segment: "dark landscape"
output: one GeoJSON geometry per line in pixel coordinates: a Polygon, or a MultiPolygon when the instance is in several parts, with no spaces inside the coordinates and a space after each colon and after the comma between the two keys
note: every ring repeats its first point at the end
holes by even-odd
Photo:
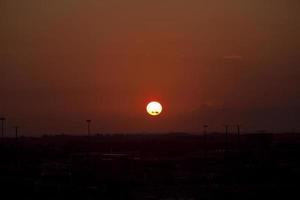
{"type": "Polygon", "coordinates": [[[239,136],[235,134],[227,135],[218,133],[203,135],[194,135],[182,133],[174,133],[159,135],[121,135],[69,136],[65,135],[45,136],[38,138],[21,137],[17,138],[2,138],[1,143],[0,186],[2,195],[7,195],[11,198],[40,199],[146,199],[190,199],[258,199],[289,198],[298,195],[300,172],[300,135],[293,133],[279,134],[243,134],[239,136]]]}

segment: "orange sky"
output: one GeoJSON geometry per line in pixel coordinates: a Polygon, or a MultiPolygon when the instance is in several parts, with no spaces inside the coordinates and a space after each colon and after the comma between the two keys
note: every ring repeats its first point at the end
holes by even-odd
{"type": "Polygon", "coordinates": [[[24,1],[10,0],[1,0],[0,5],[0,84],[1,93],[0,104],[0,115],[6,115],[10,124],[19,124],[26,133],[38,134],[51,133],[85,133],[85,119],[89,118],[93,119],[93,130],[99,132],[142,132],[195,131],[202,130],[202,124],[207,123],[215,130],[221,130],[224,123],[240,123],[250,130],[262,129],[283,130],[299,129],[300,93],[299,89],[300,75],[299,61],[300,55],[300,3],[296,0],[272,0],[267,1],[251,0],[231,0],[225,1],[203,0],[166,0],[162,1],[114,0],[53,0],[49,1],[31,0],[24,1]],[[164,106],[164,112],[159,118],[151,119],[144,113],[147,100],[160,100],[164,106]]]}

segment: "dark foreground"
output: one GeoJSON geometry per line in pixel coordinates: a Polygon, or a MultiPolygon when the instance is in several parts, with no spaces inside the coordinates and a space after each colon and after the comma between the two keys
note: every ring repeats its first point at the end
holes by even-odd
{"type": "Polygon", "coordinates": [[[6,199],[14,199],[18,198],[27,199],[131,199],[135,200],[152,199],[179,199],[183,200],[204,199],[270,199],[274,198],[293,199],[298,199],[300,186],[300,135],[296,134],[257,134],[226,137],[222,134],[217,134],[205,136],[196,136],[180,134],[168,135],[136,135],[126,136],[122,135],[108,136],[79,137],[71,136],[58,136],[34,138],[2,139],[0,149],[0,182],[1,198],[8,195],[6,199]]]}

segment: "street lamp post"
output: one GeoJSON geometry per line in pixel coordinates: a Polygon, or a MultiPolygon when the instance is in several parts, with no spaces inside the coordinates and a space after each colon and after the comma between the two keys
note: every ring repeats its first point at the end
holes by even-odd
{"type": "Polygon", "coordinates": [[[240,138],[240,125],[238,124],[236,128],[237,128],[238,144],[238,148],[240,148],[240,141],[241,143],[240,138]]]}
{"type": "Polygon", "coordinates": [[[203,128],[203,132],[204,142],[205,147],[206,145],[207,135],[207,131],[208,125],[204,125],[203,128]]]}
{"type": "Polygon", "coordinates": [[[225,125],[225,147],[227,151],[228,149],[228,145],[229,147],[228,141],[229,143],[228,139],[229,141],[228,135],[229,137],[229,125],[225,125]]]}
{"type": "Polygon", "coordinates": [[[1,133],[2,139],[4,137],[5,127],[5,122],[6,118],[2,117],[0,118],[1,122],[1,133]]]}
{"type": "Polygon", "coordinates": [[[87,129],[88,128],[87,130],[88,132],[88,136],[90,136],[90,128],[91,130],[90,126],[91,120],[86,120],[86,121],[88,125],[87,129]]]}
{"type": "Polygon", "coordinates": [[[15,137],[17,141],[18,139],[18,135],[19,127],[17,125],[15,128],[15,137]]]}
{"type": "Polygon", "coordinates": [[[207,149],[208,151],[207,146],[208,148],[207,141],[207,131],[208,125],[204,125],[203,128],[203,138],[204,136],[203,140],[204,146],[203,144],[204,152],[204,156],[207,157],[207,149]]]}
{"type": "Polygon", "coordinates": [[[203,128],[203,135],[206,136],[207,135],[207,131],[208,125],[204,125],[203,128]]]}

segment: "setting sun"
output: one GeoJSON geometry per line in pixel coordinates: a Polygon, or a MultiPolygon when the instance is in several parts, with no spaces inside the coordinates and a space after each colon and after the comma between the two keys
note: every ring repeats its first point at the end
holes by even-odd
{"type": "Polygon", "coordinates": [[[153,101],[149,103],[148,104],[146,108],[146,109],[148,113],[149,114],[153,116],[155,116],[159,115],[162,111],[162,106],[159,102],[153,101]]]}

